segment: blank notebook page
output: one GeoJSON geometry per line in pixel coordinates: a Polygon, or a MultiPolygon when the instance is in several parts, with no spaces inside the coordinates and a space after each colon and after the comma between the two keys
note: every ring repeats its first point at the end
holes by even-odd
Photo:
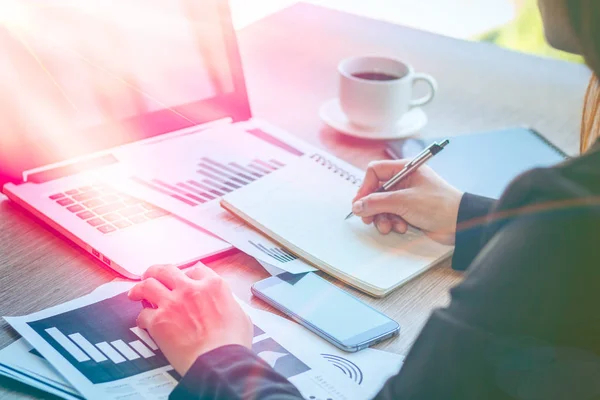
{"type": "Polygon", "coordinates": [[[318,267],[343,280],[375,295],[382,295],[420,273],[443,257],[449,254],[452,248],[434,242],[418,231],[412,229],[406,234],[380,235],[373,225],[366,225],[357,217],[344,220],[351,209],[351,201],[356,194],[358,186],[315,159],[305,157],[243,188],[225,196],[222,204],[255,227],[318,267]]]}

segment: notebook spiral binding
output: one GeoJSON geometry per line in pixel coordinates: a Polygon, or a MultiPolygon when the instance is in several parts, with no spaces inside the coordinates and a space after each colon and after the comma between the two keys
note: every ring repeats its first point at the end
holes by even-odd
{"type": "Polygon", "coordinates": [[[315,153],[309,157],[329,170],[355,185],[362,185],[362,180],[349,172],[341,168],[332,162],[328,159],[320,155],[315,153]]]}
{"type": "Polygon", "coordinates": [[[543,135],[533,129],[526,126],[524,128],[529,130],[531,132],[537,137],[551,148],[558,154],[566,158],[567,159],[571,158],[570,156],[561,149],[553,143],[543,135]]]}

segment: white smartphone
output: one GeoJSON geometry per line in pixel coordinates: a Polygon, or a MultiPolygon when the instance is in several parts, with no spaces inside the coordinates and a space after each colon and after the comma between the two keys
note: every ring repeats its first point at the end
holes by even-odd
{"type": "Polygon", "coordinates": [[[285,273],[255,283],[252,287],[252,293],[256,296],[282,312],[344,351],[355,352],[395,336],[399,334],[400,328],[398,323],[320,277],[314,273],[296,274],[285,273]]]}

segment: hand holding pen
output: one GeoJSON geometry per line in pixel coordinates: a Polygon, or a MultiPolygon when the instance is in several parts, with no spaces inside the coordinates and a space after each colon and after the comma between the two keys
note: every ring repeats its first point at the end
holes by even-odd
{"type": "Polygon", "coordinates": [[[429,147],[412,160],[379,161],[370,164],[362,185],[353,201],[352,208],[353,214],[362,218],[363,222],[367,224],[373,223],[382,234],[389,234],[392,230],[401,233],[405,233],[410,225],[422,230],[436,241],[446,244],[453,244],[455,235],[458,210],[463,193],[447,183],[429,167],[423,164],[434,155],[423,157],[424,153],[429,152],[429,147]]]}

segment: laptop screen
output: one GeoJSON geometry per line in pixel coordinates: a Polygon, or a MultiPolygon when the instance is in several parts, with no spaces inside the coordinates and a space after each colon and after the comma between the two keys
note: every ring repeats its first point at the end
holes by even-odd
{"type": "Polygon", "coordinates": [[[221,118],[245,119],[250,116],[239,55],[226,0],[71,0],[37,1],[9,0],[0,4],[0,47],[4,50],[0,62],[0,185],[7,180],[19,180],[22,171],[221,118]]]}

